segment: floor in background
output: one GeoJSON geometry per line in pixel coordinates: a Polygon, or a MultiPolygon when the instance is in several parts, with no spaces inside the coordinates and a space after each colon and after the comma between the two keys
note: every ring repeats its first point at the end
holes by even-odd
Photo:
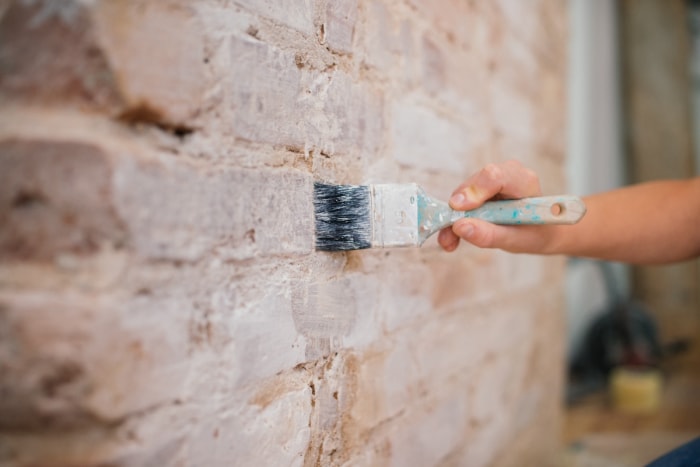
{"type": "Polygon", "coordinates": [[[688,353],[667,360],[664,366],[665,376],[663,397],[659,411],[652,415],[628,415],[615,412],[609,405],[607,394],[601,393],[591,395],[568,409],[565,424],[565,440],[567,447],[568,467],[635,467],[642,466],[678,446],[700,435],[700,346],[697,342],[688,353]]]}

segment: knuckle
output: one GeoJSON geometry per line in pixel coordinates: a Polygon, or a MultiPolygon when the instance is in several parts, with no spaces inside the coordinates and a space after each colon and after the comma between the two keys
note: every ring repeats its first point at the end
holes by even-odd
{"type": "Polygon", "coordinates": [[[488,179],[497,180],[503,177],[503,171],[502,167],[493,163],[489,163],[482,170],[482,172],[488,179]]]}
{"type": "Polygon", "coordinates": [[[467,190],[470,183],[471,178],[469,179],[468,179],[457,187],[452,193],[452,195],[454,195],[460,193],[466,193],[467,190]]]}
{"type": "Polygon", "coordinates": [[[516,169],[520,170],[524,168],[523,164],[518,160],[514,159],[507,160],[504,164],[514,169],[516,169]]]}
{"type": "Polygon", "coordinates": [[[494,238],[495,238],[493,229],[489,228],[485,229],[482,229],[480,239],[480,245],[484,248],[492,248],[494,244],[494,238]]]}
{"type": "Polygon", "coordinates": [[[535,195],[539,195],[541,192],[540,183],[538,175],[533,170],[529,169],[524,169],[524,178],[526,176],[527,184],[530,188],[531,194],[535,195]]]}
{"type": "Polygon", "coordinates": [[[536,173],[532,169],[524,168],[523,169],[523,174],[530,182],[534,182],[538,181],[538,177],[536,173]]]}

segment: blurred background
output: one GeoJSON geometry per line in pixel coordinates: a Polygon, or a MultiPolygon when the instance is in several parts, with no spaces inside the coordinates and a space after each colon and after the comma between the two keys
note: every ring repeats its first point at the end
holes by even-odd
{"type": "MultiPolygon", "coordinates": [[[[639,466],[700,434],[700,269],[698,260],[664,267],[635,267],[584,260],[570,260],[567,279],[568,349],[569,374],[565,436],[574,465],[639,466]],[[620,379],[619,368],[631,365],[653,369],[620,379]]],[[[700,173],[700,0],[570,0],[569,126],[567,176],[572,192],[586,194],[653,179],[690,177],[700,173]]]]}

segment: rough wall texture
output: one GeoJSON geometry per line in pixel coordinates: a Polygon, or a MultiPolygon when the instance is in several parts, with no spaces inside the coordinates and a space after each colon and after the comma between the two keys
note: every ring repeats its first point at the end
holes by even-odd
{"type": "Polygon", "coordinates": [[[414,181],[443,198],[467,175],[486,163],[516,157],[540,172],[546,192],[562,191],[566,12],[560,0],[461,1],[359,0],[60,1],[0,1],[0,462],[3,466],[193,466],[374,465],[417,466],[546,465],[557,455],[562,356],[562,261],[463,248],[451,255],[440,251],[433,240],[421,249],[335,253],[313,252],[312,180],[345,183],[414,181]]]}

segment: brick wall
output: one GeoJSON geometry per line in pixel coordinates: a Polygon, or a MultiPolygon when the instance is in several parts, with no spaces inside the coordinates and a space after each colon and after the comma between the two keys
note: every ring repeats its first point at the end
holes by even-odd
{"type": "Polygon", "coordinates": [[[454,254],[443,253],[433,240],[420,249],[326,253],[313,251],[312,180],[337,183],[418,182],[431,193],[445,198],[466,175],[488,162],[517,158],[541,173],[545,192],[562,191],[566,22],[565,2],[549,0],[483,2],[395,0],[220,0],[149,2],[17,0],[0,4],[0,465],[24,466],[433,465],[543,465],[556,459],[562,382],[562,261],[463,248],[454,254]]]}

